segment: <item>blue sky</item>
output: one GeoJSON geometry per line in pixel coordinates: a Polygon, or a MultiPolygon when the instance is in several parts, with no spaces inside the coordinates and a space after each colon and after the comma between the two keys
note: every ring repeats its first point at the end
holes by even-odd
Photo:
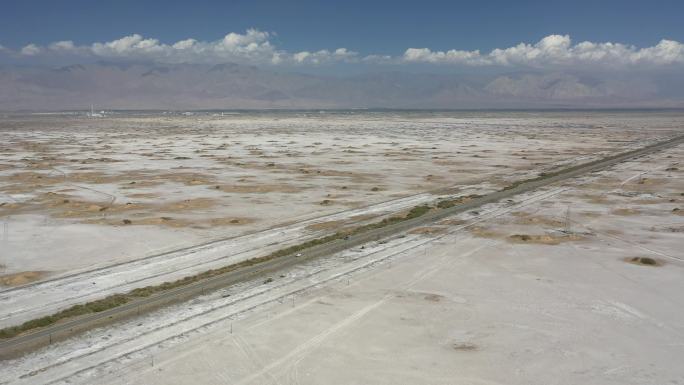
{"type": "Polygon", "coordinates": [[[89,44],[96,41],[108,41],[135,33],[169,43],[188,38],[209,41],[220,39],[228,32],[237,32],[252,28],[277,33],[269,40],[282,49],[292,51],[328,49],[343,47],[365,54],[399,55],[408,47],[426,47],[436,50],[460,49],[485,51],[498,47],[508,47],[521,42],[534,42],[550,34],[569,34],[575,41],[618,42],[648,47],[665,38],[684,42],[684,1],[613,1],[563,1],[555,0],[533,1],[356,1],[191,1],[99,1],[89,0],[37,1],[5,1],[0,12],[0,44],[9,47],[21,47],[30,43],[45,45],[58,40],[71,40],[78,44],[89,44]]]}
{"type": "Polygon", "coordinates": [[[100,2],[90,0],[34,1],[6,3],[0,13],[0,63],[24,65],[64,65],[104,60],[137,62],[214,64],[229,62],[259,66],[304,69],[315,72],[360,71],[390,67],[416,70],[482,72],[524,69],[555,71],[580,70],[592,71],[639,70],[680,71],[684,64],[684,1],[551,0],[517,1],[364,1],[352,0],[333,2],[309,1],[139,1],[123,0],[100,2]]]}
{"type": "MultiPolygon", "coordinates": [[[[288,1],[242,0],[236,1],[120,0],[108,1],[86,0],[7,0],[0,6],[0,71],[21,71],[26,76],[0,76],[11,83],[1,88],[36,94],[35,105],[48,105],[42,92],[35,92],[33,86],[45,79],[75,74],[68,87],[88,89],[91,71],[103,71],[98,81],[109,76],[132,76],[125,68],[154,68],[164,72],[163,81],[179,85],[195,72],[222,64],[252,66],[272,74],[299,74],[343,78],[358,75],[381,79],[368,94],[383,95],[398,91],[412,101],[426,83],[441,85],[444,79],[460,79],[458,85],[436,94],[433,106],[472,97],[468,90],[497,102],[501,98],[546,100],[555,98],[576,106],[579,99],[589,103],[599,99],[611,105],[681,106],[684,74],[684,0],[560,0],[496,1],[392,0],[288,1]]],[[[320,91],[333,99],[358,85],[320,91]]],[[[276,93],[284,83],[301,84],[299,75],[273,86],[276,93]]],[[[254,89],[261,89],[263,77],[252,78],[254,89]]],[[[367,105],[377,105],[374,98],[367,105]]],[[[16,101],[12,93],[7,100],[16,101]]]]}

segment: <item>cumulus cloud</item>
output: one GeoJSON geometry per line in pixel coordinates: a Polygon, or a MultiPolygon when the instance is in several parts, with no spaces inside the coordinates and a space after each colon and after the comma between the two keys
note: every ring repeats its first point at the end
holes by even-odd
{"type": "Polygon", "coordinates": [[[95,55],[107,57],[136,56],[154,54],[160,53],[167,49],[167,46],[162,44],[156,39],[144,39],[140,34],[133,34],[119,39],[104,43],[94,43],[90,48],[95,55]]]}
{"type": "MultiPolygon", "coordinates": [[[[71,53],[101,58],[146,59],[164,62],[180,62],[211,63],[228,61],[247,62],[257,64],[320,64],[341,61],[352,61],[357,60],[358,54],[345,48],[339,48],[335,50],[321,50],[313,52],[304,51],[295,53],[291,53],[277,49],[270,41],[271,33],[254,29],[249,29],[244,33],[230,32],[218,41],[201,41],[191,38],[181,40],[171,44],[162,43],[157,39],[144,37],[139,34],[133,34],[114,40],[106,42],[96,42],[90,45],[82,46],[77,46],[71,41],[58,41],[47,46],[51,52],[71,53]]],[[[35,55],[42,52],[42,47],[32,44],[27,46],[25,55],[35,55]]]]}
{"type": "Polygon", "coordinates": [[[20,53],[25,56],[34,56],[40,53],[41,53],[41,48],[34,44],[28,44],[21,49],[20,53]]]}
{"type": "Polygon", "coordinates": [[[611,42],[597,43],[586,41],[573,45],[569,35],[548,35],[535,44],[521,43],[512,47],[501,49],[497,48],[486,54],[482,54],[478,51],[451,50],[447,51],[432,51],[427,48],[408,48],[403,55],[403,61],[408,62],[441,63],[477,66],[486,65],[517,66],[544,67],[586,65],[617,66],[644,65],[661,65],[684,64],[684,44],[670,40],[661,40],[657,45],[640,49],[634,46],[611,42]]]}
{"type": "Polygon", "coordinates": [[[49,44],[49,49],[55,51],[73,51],[77,49],[73,41],[60,41],[49,44]]]}
{"type": "Polygon", "coordinates": [[[243,33],[232,32],[215,41],[205,41],[189,38],[166,44],[157,39],[134,34],[110,41],[93,43],[89,45],[77,45],[72,41],[58,41],[43,47],[31,43],[18,52],[25,57],[55,54],[111,59],[147,60],[168,63],[214,63],[230,61],[253,64],[288,65],[318,65],[334,63],[400,64],[413,63],[446,64],[469,66],[488,66],[550,68],[575,67],[589,68],[602,67],[619,68],[679,65],[684,64],[684,44],[671,40],[663,40],[651,47],[640,48],[630,45],[608,42],[600,43],[585,41],[574,44],[568,35],[549,35],[534,43],[523,43],[507,48],[496,48],[487,53],[476,50],[460,50],[434,51],[428,48],[408,48],[401,56],[392,56],[371,54],[364,56],[347,48],[327,49],[312,51],[291,52],[277,48],[271,41],[272,33],[254,29],[249,29],[243,33]]]}
{"type": "Polygon", "coordinates": [[[179,50],[184,50],[192,48],[197,42],[197,40],[193,39],[187,39],[179,41],[172,45],[172,48],[179,50]]]}
{"type": "Polygon", "coordinates": [[[303,51],[293,54],[292,58],[296,63],[301,64],[307,63],[312,64],[321,64],[335,62],[354,62],[358,60],[358,53],[350,51],[345,48],[340,48],[334,51],[322,50],[314,52],[303,51]]]}
{"type": "Polygon", "coordinates": [[[404,55],[404,60],[410,62],[418,62],[441,63],[445,62],[450,63],[459,63],[471,65],[476,65],[487,64],[478,51],[466,51],[460,50],[438,51],[434,52],[426,48],[408,48],[404,55]]]}

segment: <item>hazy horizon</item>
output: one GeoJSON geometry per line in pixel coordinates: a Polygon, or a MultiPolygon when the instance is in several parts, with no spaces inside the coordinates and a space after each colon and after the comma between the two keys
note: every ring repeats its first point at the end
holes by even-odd
{"type": "Polygon", "coordinates": [[[684,30],[679,16],[684,12],[683,4],[673,1],[650,3],[610,1],[599,2],[516,2],[458,3],[435,0],[418,3],[359,2],[354,0],[341,4],[307,1],[287,5],[271,1],[245,2],[199,2],[188,8],[181,3],[151,1],[141,4],[128,0],[95,6],[86,1],[74,0],[65,5],[43,2],[39,12],[35,5],[18,3],[5,6],[0,21],[0,110],[65,110],[95,104],[105,109],[312,109],[327,108],[476,109],[581,108],[684,108],[684,30]]]}

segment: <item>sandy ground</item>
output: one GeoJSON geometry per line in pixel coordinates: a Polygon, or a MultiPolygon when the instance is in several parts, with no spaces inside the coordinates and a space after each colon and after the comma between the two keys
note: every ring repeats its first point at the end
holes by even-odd
{"type": "Polygon", "coordinates": [[[66,116],[6,116],[0,122],[0,274],[8,276],[0,284],[19,285],[32,280],[48,279],[154,255],[208,241],[252,233],[273,227],[431,191],[454,193],[466,187],[486,191],[537,172],[636,146],[667,136],[678,130],[682,119],[679,113],[492,113],[377,113],[371,112],[319,114],[293,113],[249,113],[227,116],[116,115],[100,119],[66,116]]]}
{"type": "MultiPolygon", "coordinates": [[[[682,118],[674,113],[366,113],[351,114],[252,113],[243,115],[186,117],[153,115],[137,116],[123,115],[101,119],[55,116],[14,116],[2,121],[3,145],[0,149],[0,306],[0,327],[11,326],[80,303],[138,287],[157,284],[262,255],[270,251],[311,239],[360,221],[371,221],[441,197],[487,193],[514,180],[647,143],[673,133],[682,118]]],[[[415,229],[416,233],[432,233],[441,229],[415,229]]]]}
{"type": "Polygon", "coordinates": [[[402,198],[359,209],[355,209],[233,238],[192,247],[148,258],[140,259],[27,285],[38,272],[30,272],[11,274],[0,277],[13,284],[25,286],[0,290],[0,327],[10,326],[56,312],[72,305],[102,298],[110,294],[175,280],[191,275],[258,257],[307,240],[328,235],[330,231],[347,226],[354,226],[373,221],[391,214],[404,211],[422,203],[431,201],[435,198],[430,194],[419,194],[406,198],[402,198]]]}
{"type": "Polygon", "coordinates": [[[268,282],[253,282],[232,288],[46,348],[24,358],[0,363],[1,378],[8,383],[63,383],[146,384],[225,383],[238,384],[289,383],[549,384],[684,384],[684,368],[679,364],[684,353],[683,266],[684,210],[684,146],[678,147],[516,198],[514,202],[484,206],[480,212],[463,214],[423,230],[346,252],[287,271],[268,282]]]}

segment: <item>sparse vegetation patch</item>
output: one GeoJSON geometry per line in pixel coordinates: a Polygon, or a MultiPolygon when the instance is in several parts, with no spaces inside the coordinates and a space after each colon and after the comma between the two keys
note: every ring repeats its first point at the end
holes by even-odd
{"type": "Polygon", "coordinates": [[[634,257],[630,258],[627,258],[626,261],[633,264],[645,266],[659,266],[663,265],[663,262],[659,260],[649,257],[634,257]]]}
{"type": "MultiPolygon", "coordinates": [[[[49,272],[43,271],[27,271],[23,272],[15,273],[12,274],[0,275],[0,286],[19,286],[36,281],[44,277],[49,272]]],[[[5,265],[0,265],[0,271],[5,269],[5,265]]]]}
{"type": "Polygon", "coordinates": [[[547,234],[539,235],[517,234],[512,234],[507,239],[511,242],[515,243],[536,244],[555,245],[568,241],[580,240],[582,238],[580,236],[572,234],[554,235],[547,234]]]}
{"type": "Polygon", "coordinates": [[[251,259],[235,264],[216,269],[212,269],[195,275],[185,277],[175,281],[140,288],[121,294],[112,295],[102,299],[82,304],[76,305],[54,314],[25,322],[16,326],[0,329],[0,338],[11,338],[34,329],[48,326],[67,319],[93,313],[101,312],[127,303],[137,299],[142,298],[168,290],[187,285],[239,269],[268,261],[280,257],[297,253],[303,250],[366,231],[387,226],[391,224],[419,217],[433,209],[427,205],[421,205],[413,208],[404,216],[398,216],[386,218],[379,222],[374,223],[354,228],[347,231],[340,231],[328,236],[312,240],[277,251],[265,256],[251,259]]]}

